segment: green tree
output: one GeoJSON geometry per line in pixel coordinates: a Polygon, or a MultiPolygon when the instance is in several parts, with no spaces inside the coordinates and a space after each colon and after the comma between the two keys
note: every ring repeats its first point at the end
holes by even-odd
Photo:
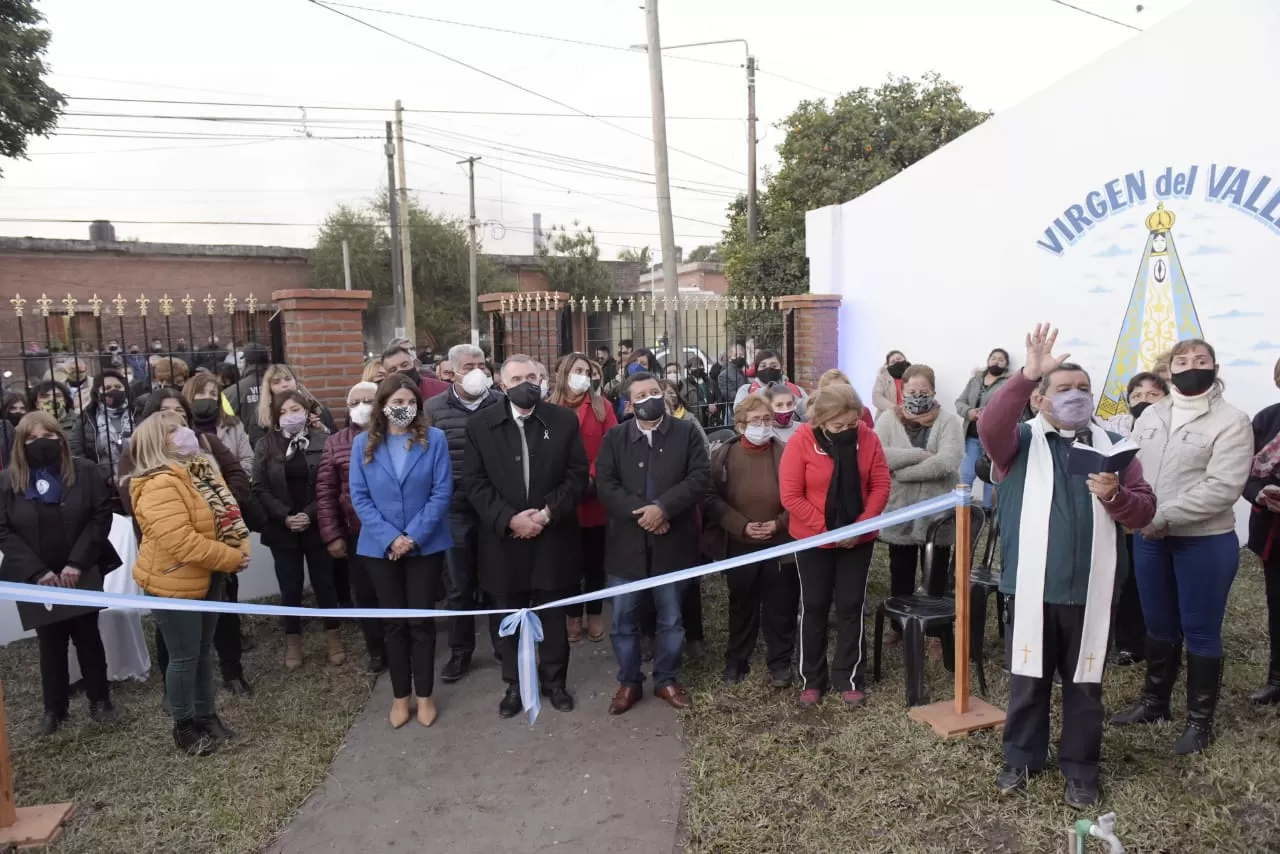
{"type": "Polygon", "coordinates": [[[0,158],[25,158],[28,139],[32,135],[49,136],[53,131],[65,102],[64,97],[43,80],[49,69],[43,60],[51,38],[50,32],[39,25],[44,19],[31,0],[6,0],[0,3],[0,158]]]}
{"type": "Polygon", "coordinates": [[[786,133],[777,150],[781,162],[776,174],[766,175],[759,201],[757,240],[753,243],[747,237],[745,201],[741,196],[729,206],[730,226],[721,246],[731,293],[774,296],[808,292],[808,272],[804,246],[805,211],[854,199],[983,122],[990,114],[973,109],[962,99],[960,87],[931,72],[919,80],[894,76],[874,90],[864,87],[848,92],[829,104],[823,99],[803,102],[777,126],[786,133]]]}
{"type": "Polygon", "coordinates": [[[714,244],[696,246],[687,257],[690,262],[718,262],[722,261],[719,246],[714,244]]]}
{"type": "Polygon", "coordinates": [[[619,251],[617,257],[617,261],[626,262],[648,264],[652,264],[653,253],[648,245],[637,248],[628,247],[619,251]]]}
{"type": "MultiPolygon", "coordinates": [[[[416,328],[418,340],[441,348],[467,339],[470,322],[468,233],[461,219],[433,213],[411,198],[408,208],[416,328]]],[[[323,223],[311,259],[313,285],[319,288],[344,288],[342,241],[348,241],[353,288],[371,290],[371,306],[390,306],[393,298],[388,206],[385,190],[376,197],[358,206],[340,205],[323,223]]],[[[477,279],[479,294],[510,286],[509,275],[482,253],[478,256],[477,279]]]]}
{"type": "Polygon", "coordinates": [[[590,227],[582,228],[576,219],[572,224],[573,232],[562,225],[552,227],[545,245],[538,247],[550,288],[576,296],[605,296],[611,292],[612,279],[608,270],[602,262],[594,233],[590,227]]]}

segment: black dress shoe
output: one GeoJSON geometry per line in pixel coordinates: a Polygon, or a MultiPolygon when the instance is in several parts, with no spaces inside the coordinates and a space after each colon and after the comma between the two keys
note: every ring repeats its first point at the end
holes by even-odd
{"type": "Polygon", "coordinates": [[[995,783],[1000,794],[1005,795],[1022,792],[1026,790],[1032,772],[1026,767],[1013,767],[1005,765],[996,778],[995,783]]]}
{"type": "Polygon", "coordinates": [[[100,724],[110,724],[117,721],[117,714],[111,701],[109,699],[90,703],[89,710],[90,718],[100,724]]]}
{"type": "Polygon", "coordinates": [[[224,680],[223,685],[223,689],[236,696],[252,697],[254,693],[252,687],[243,676],[238,678],[224,680]]]}
{"type": "Polygon", "coordinates": [[[229,741],[237,736],[237,732],[226,726],[217,714],[206,716],[199,716],[194,719],[195,725],[203,732],[220,741],[229,741]]]}
{"type": "Polygon", "coordinates": [[[745,680],[747,673],[745,670],[735,666],[727,666],[724,671],[722,678],[725,685],[731,686],[740,684],[745,680]]]}
{"type": "Polygon", "coordinates": [[[469,670],[471,665],[471,657],[467,655],[453,654],[449,659],[441,671],[440,677],[443,682],[450,684],[455,683],[461,679],[469,670]]]}
{"type": "Polygon", "coordinates": [[[1280,703],[1280,675],[1272,675],[1263,687],[1253,692],[1249,696],[1250,702],[1256,705],[1274,705],[1280,703]]]}
{"type": "Polygon", "coordinates": [[[504,696],[499,705],[499,711],[500,717],[507,719],[511,718],[519,714],[523,709],[523,703],[518,685],[509,685],[504,696]]]}
{"type": "Polygon", "coordinates": [[[552,707],[561,712],[571,712],[574,708],[574,700],[571,694],[562,686],[555,686],[542,689],[543,696],[549,698],[552,707]]]}
{"type": "Polygon", "coordinates": [[[67,715],[59,715],[55,713],[46,711],[44,715],[38,731],[39,736],[47,736],[52,734],[59,730],[67,715]]]}
{"type": "Polygon", "coordinates": [[[1075,779],[1067,778],[1065,786],[1065,800],[1068,805],[1079,810],[1087,810],[1096,806],[1100,799],[1099,787],[1097,782],[1089,782],[1075,779]]]}
{"type": "Polygon", "coordinates": [[[365,663],[365,669],[367,673],[374,675],[382,674],[387,668],[385,655],[381,653],[371,652],[366,656],[365,663]]]}

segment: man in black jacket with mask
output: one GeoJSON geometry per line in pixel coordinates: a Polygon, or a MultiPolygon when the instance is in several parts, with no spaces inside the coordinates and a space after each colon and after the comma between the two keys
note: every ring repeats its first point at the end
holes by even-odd
{"type": "MultiPolygon", "coordinates": [[[[581,538],[576,508],[588,482],[589,470],[575,411],[543,401],[536,364],[528,355],[509,357],[500,369],[508,400],[480,411],[466,425],[461,484],[485,531],[479,538],[479,587],[494,598],[496,607],[506,609],[527,608],[575,595],[582,577],[581,538]]],[[[556,710],[569,712],[575,703],[566,688],[569,648],[565,608],[539,611],[544,635],[539,651],[541,688],[556,710]]],[[[503,678],[508,687],[498,709],[503,718],[513,717],[522,710],[517,667],[517,636],[499,638],[503,678]]]]}
{"type": "MultiPolygon", "coordinates": [[[[477,415],[491,407],[505,402],[505,396],[491,388],[493,382],[481,368],[486,363],[482,349],[466,344],[459,344],[450,349],[448,358],[455,368],[455,378],[448,390],[425,401],[424,407],[432,425],[446,433],[454,481],[453,499],[449,511],[449,522],[454,544],[446,554],[445,583],[448,609],[462,611],[474,610],[478,607],[477,590],[480,521],[466,494],[461,479],[464,463],[467,424],[477,415]]],[[[469,669],[476,645],[474,616],[462,615],[451,619],[449,632],[450,658],[441,671],[441,680],[451,684],[462,678],[469,669]]],[[[498,648],[497,630],[500,618],[490,616],[489,627],[495,655],[498,648]]]]}

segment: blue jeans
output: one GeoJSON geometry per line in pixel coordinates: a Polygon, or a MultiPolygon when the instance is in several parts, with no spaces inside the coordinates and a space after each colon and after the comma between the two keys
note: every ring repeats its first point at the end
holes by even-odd
{"type": "Polygon", "coordinates": [[[1222,627],[1230,589],[1239,567],[1239,541],[1234,532],[1207,536],[1173,536],[1151,541],[1138,534],[1134,536],[1134,560],[1139,592],[1148,635],[1156,641],[1173,642],[1184,636],[1186,651],[1199,656],[1213,658],[1223,657],[1222,627]]]}
{"type": "MultiPolygon", "coordinates": [[[[979,438],[966,438],[965,447],[965,453],[961,463],[960,474],[961,482],[966,486],[971,487],[977,478],[976,471],[976,466],[984,452],[979,438]]],[[[992,506],[992,491],[984,482],[981,493],[976,495],[981,501],[982,505],[988,508],[992,506]]]]}
{"type": "MultiPolygon", "coordinates": [[[[653,677],[656,690],[678,681],[680,661],[685,635],[681,612],[682,597],[688,582],[678,582],[643,591],[614,596],[611,640],[619,668],[618,679],[621,684],[639,687],[644,683],[644,675],[641,669],[641,618],[645,601],[651,596],[656,614],[656,629],[654,641],[653,677]]],[[[606,584],[611,588],[629,583],[627,579],[609,576],[606,584]]]]}

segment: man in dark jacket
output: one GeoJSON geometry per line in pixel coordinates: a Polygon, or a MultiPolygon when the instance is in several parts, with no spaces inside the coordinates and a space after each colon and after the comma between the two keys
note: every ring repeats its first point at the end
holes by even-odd
{"type": "Polygon", "coordinates": [[[732,404],[740,387],[749,383],[750,379],[746,376],[745,371],[747,365],[745,347],[742,343],[736,343],[732,346],[727,364],[723,365],[715,379],[719,400],[724,402],[726,411],[724,421],[726,425],[732,426],[732,404]]]}
{"type": "MultiPolygon", "coordinates": [[[[466,611],[477,609],[477,565],[480,531],[480,521],[460,481],[463,467],[467,425],[475,415],[506,400],[505,396],[491,388],[492,380],[481,368],[485,362],[484,351],[468,344],[459,344],[449,350],[449,360],[455,368],[455,380],[446,391],[425,401],[424,406],[432,425],[446,433],[454,480],[453,498],[448,514],[454,546],[446,553],[445,582],[448,606],[451,610],[466,611]]],[[[452,618],[449,632],[450,658],[441,671],[441,680],[451,684],[462,678],[469,669],[476,644],[474,617],[468,614],[452,618]]],[[[499,645],[497,633],[500,617],[492,616],[488,622],[495,655],[499,645]]]]}
{"type": "MultiPolygon", "coordinates": [[[[348,426],[330,435],[325,444],[318,469],[316,485],[317,521],[320,535],[336,565],[340,561],[347,561],[354,602],[356,608],[377,608],[377,598],[372,582],[355,547],[362,526],[350,498],[350,468],[351,450],[354,439],[369,423],[378,386],[371,382],[360,382],[351,388],[347,396],[348,426]]],[[[386,669],[386,660],[383,623],[380,619],[361,619],[359,624],[367,649],[366,670],[376,675],[386,669]]]]}
{"type": "MultiPolygon", "coordinates": [[[[580,436],[576,412],[542,400],[537,367],[528,355],[510,356],[500,370],[509,401],[486,408],[467,423],[461,483],[487,534],[479,538],[480,587],[503,609],[532,607],[576,594],[582,576],[581,537],[576,508],[588,482],[589,466],[580,436]]],[[[565,609],[551,609],[540,612],[543,629],[539,668],[543,692],[558,711],[572,711],[573,699],[566,689],[569,649],[565,609]]],[[[511,718],[522,710],[517,667],[517,637],[501,638],[502,672],[507,688],[498,710],[502,717],[511,718]]]]}
{"type": "Polygon", "coordinates": [[[262,377],[270,363],[270,354],[266,348],[260,344],[250,342],[244,346],[244,372],[240,381],[234,386],[227,389],[225,394],[237,417],[245,427],[251,444],[255,447],[264,434],[264,429],[259,425],[257,412],[262,390],[262,377]]]}
{"type": "MultiPolygon", "coordinates": [[[[607,432],[596,465],[596,489],[609,517],[606,562],[610,587],[687,568],[699,562],[698,505],[707,492],[710,465],[706,446],[694,423],[666,416],[663,389],[657,377],[644,371],[631,375],[623,392],[629,400],[636,417],[607,432]]],[[[644,676],[641,670],[641,614],[644,603],[651,595],[657,615],[653,671],[656,695],[678,710],[688,708],[692,700],[678,679],[684,633],[680,604],[687,581],[614,597],[611,637],[619,668],[619,688],[610,705],[610,714],[624,714],[641,699],[644,676]]]]}

